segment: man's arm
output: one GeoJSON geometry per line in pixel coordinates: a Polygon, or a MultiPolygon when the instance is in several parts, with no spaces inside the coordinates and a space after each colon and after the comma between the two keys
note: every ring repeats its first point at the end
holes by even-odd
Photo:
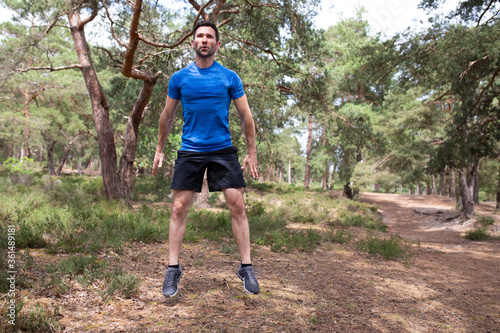
{"type": "Polygon", "coordinates": [[[180,100],[172,99],[171,97],[167,96],[165,107],[160,117],[159,124],[159,137],[156,152],[154,159],[153,166],[153,175],[157,174],[156,173],[156,167],[160,168],[162,166],[163,156],[163,150],[167,139],[170,133],[173,123],[175,115],[175,112],[180,100]]]}
{"type": "Polygon", "coordinates": [[[248,165],[252,176],[254,179],[258,179],[258,171],[257,152],[255,138],[255,126],[253,118],[248,102],[246,95],[244,95],[237,99],[233,100],[235,106],[239,114],[240,119],[242,124],[242,128],[247,140],[248,155],[245,158],[242,167],[243,170],[247,164],[248,165]]]}

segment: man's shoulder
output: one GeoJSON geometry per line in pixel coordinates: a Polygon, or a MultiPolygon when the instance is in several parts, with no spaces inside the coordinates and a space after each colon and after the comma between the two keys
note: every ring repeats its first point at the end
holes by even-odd
{"type": "Polygon", "coordinates": [[[235,71],[224,66],[218,62],[216,61],[214,61],[214,67],[215,65],[217,69],[231,75],[237,75],[237,73],[235,71]]]}
{"type": "Polygon", "coordinates": [[[181,75],[186,72],[188,72],[193,69],[194,63],[195,62],[191,62],[183,68],[175,72],[172,76],[177,76],[181,75]]]}

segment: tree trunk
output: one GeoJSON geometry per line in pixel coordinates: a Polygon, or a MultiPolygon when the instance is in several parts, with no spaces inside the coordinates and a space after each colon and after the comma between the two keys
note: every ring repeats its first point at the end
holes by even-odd
{"type": "Polygon", "coordinates": [[[434,174],[432,176],[432,186],[431,193],[432,195],[436,195],[437,194],[436,183],[436,178],[434,174]]]}
{"type": "Polygon", "coordinates": [[[43,145],[43,141],[40,145],[39,159],[40,167],[42,167],[43,161],[43,150],[44,146],[43,145]]]}
{"type": "MultiPolygon", "coordinates": [[[[324,190],[328,190],[328,181],[329,169],[329,165],[328,161],[326,161],[324,167],[322,178],[322,189],[324,190]]],[[[323,127],[322,148],[326,147],[327,143],[326,136],[326,125],[323,126],[323,127]]]]}
{"type": "Polygon", "coordinates": [[[101,173],[103,181],[105,193],[108,199],[118,199],[122,198],[119,179],[117,171],[117,156],[113,133],[109,117],[109,104],[97,77],[84,31],[84,25],[77,10],[71,10],[68,14],[70,29],[72,35],[82,72],[90,97],[98,140],[101,165],[101,173]]]}
{"type": "Polygon", "coordinates": [[[438,194],[442,196],[443,196],[447,194],[445,188],[445,172],[441,172],[440,175],[439,183],[438,194]]]}
{"type": "Polygon", "coordinates": [[[290,184],[292,183],[291,178],[291,159],[289,159],[288,164],[288,183],[290,184]]]}
{"type": "Polygon", "coordinates": [[[120,159],[118,172],[123,196],[128,203],[130,199],[130,193],[135,180],[135,169],[134,164],[139,131],[139,127],[140,123],[144,117],[147,106],[157,79],[156,75],[153,81],[144,80],[144,85],[134,106],[131,114],[128,119],[123,149],[120,159]]]}
{"type": "MultiPolygon", "coordinates": [[[[497,185],[496,202],[496,208],[499,209],[500,207],[500,164],[499,166],[499,173],[497,185]]],[[[500,163],[500,154],[497,158],[500,163]]]]}
{"type": "Polygon", "coordinates": [[[55,170],[53,158],[53,149],[56,143],[56,141],[52,141],[52,142],[47,144],[47,166],[49,175],[56,175],[55,170]]]}
{"type": "MultiPolygon", "coordinates": [[[[460,199],[462,210],[465,214],[470,215],[475,215],[474,209],[473,194],[473,187],[474,186],[470,187],[470,182],[468,179],[468,167],[463,167],[459,169],[460,199]]],[[[473,186],[473,179],[472,184],[473,186]]]]}
{"type": "Polygon", "coordinates": [[[450,176],[449,189],[448,194],[449,192],[449,197],[454,198],[456,197],[456,182],[455,169],[453,166],[450,171],[450,176]]]}
{"type": "Polygon", "coordinates": [[[310,176],[310,163],[312,140],[312,131],[313,117],[311,113],[309,116],[308,138],[307,144],[306,161],[305,172],[304,187],[309,190],[310,176]]]}
{"type": "Polygon", "coordinates": [[[479,167],[482,160],[481,158],[477,164],[476,170],[473,174],[473,182],[474,180],[473,187],[473,200],[474,204],[479,204],[479,167]]]}
{"type": "Polygon", "coordinates": [[[70,141],[67,146],[62,160],[57,172],[57,175],[61,175],[62,170],[66,162],[73,145],[74,141],[80,136],[78,134],[76,137],[71,140],[70,141]]]}
{"type": "Polygon", "coordinates": [[[473,196],[473,200],[474,204],[479,204],[479,172],[476,172],[474,176],[473,196]]]}

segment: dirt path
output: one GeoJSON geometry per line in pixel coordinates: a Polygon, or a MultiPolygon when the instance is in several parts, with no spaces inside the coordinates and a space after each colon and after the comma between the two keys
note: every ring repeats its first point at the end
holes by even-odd
{"type": "MultiPolygon", "coordinates": [[[[236,255],[222,253],[220,247],[210,242],[191,243],[184,246],[181,256],[185,275],[181,281],[178,296],[165,300],[160,291],[166,265],[167,244],[132,244],[121,256],[107,255],[106,259],[111,263],[116,261],[141,279],[139,296],[129,299],[102,297],[102,286],[94,286],[95,290],[73,284],[69,293],[58,297],[37,289],[26,291],[25,298],[51,309],[58,307],[62,317],[60,321],[66,332],[356,332],[500,332],[500,241],[470,242],[460,237],[452,226],[436,222],[434,216],[415,213],[414,209],[451,209],[453,203],[439,197],[416,197],[366,193],[360,199],[379,205],[390,231],[419,242],[421,247],[415,246],[412,264],[378,259],[338,244],[326,244],[312,253],[275,254],[265,247],[254,246],[254,260],[263,292],[257,296],[245,294],[235,272],[238,264],[236,255]]],[[[49,259],[41,250],[35,258],[35,264],[41,265],[49,259]]]]}

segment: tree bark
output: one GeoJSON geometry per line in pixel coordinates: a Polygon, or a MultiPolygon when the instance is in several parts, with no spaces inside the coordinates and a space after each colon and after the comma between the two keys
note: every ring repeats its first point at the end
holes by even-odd
{"type": "Polygon", "coordinates": [[[437,194],[436,185],[436,178],[434,174],[432,176],[432,186],[431,193],[432,195],[436,195],[437,194]]]}
{"type": "MultiPolygon", "coordinates": [[[[500,207],[500,164],[499,166],[499,172],[497,185],[496,202],[496,208],[499,209],[500,207]]],[[[500,154],[497,158],[500,163],[500,154]]]]}
{"type": "Polygon", "coordinates": [[[462,207],[462,211],[467,215],[475,215],[474,209],[473,194],[473,178],[472,181],[472,189],[471,186],[471,182],[468,178],[469,171],[467,167],[463,167],[459,169],[460,198],[461,205],[462,207]]]}
{"type": "Polygon", "coordinates": [[[82,72],[90,97],[98,140],[101,165],[101,173],[103,180],[105,194],[108,199],[118,199],[122,198],[119,179],[117,171],[117,156],[113,133],[109,117],[109,105],[106,97],[100,84],[92,61],[89,48],[84,31],[84,26],[87,21],[83,22],[80,17],[78,10],[71,10],[68,14],[70,29],[72,35],[82,72]]]}
{"type": "MultiPolygon", "coordinates": [[[[290,184],[292,183],[291,178],[291,160],[289,157],[288,164],[288,183],[290,184]]],[[[500,180],[499,181],[500,183],[500,180]]]]}
{"type": "Polygon", "coordinates": [[[481,158],[477,164],[477,169],[475,173],[474,171],[473,178],[474,176],[473,191],[473,200],[474,204],[479,204],[479,167],[482,160],[481,158]]]}
{"type": "MultiPolygon", "coordinates": [[[[328,183],[329,169],[329,165],[328,161],[326,161],[324,167],[322,178],[322,189],[326,191],[327,189],[328,191],[328,183]]],[[[323,126],[323,131],[322,146],[323,148],[326,147],[327,143],[326,136],[326,125],[323,126]]]]}
{"type": "Polygon", "coordinates": [[[448,190],[449,197],[454,198],[456,197],[456,182],[455,169],[453,166],[450,171],[450,177],[449,188],[449,192],[448,190]]]}
{"type": "Polygon", "coordinates": [[[309,116],[308,138],[307,144],[306,161],[305,172],[304,187],[309,190],[310,176],[310,161],[312,145],[312,131],[313,117],[311,113],[309,116]]]}
{"type": "Polygon", "coordinates": [[[65,153],[59,167],[57,171],[57,175],[61,175],[62,170],[66,162],[73,145],[74,141],[81,135],[77,135],[76,137],[69,141],[68,145],[66,146],[65,153]]]}
{"type": "Polygon", "coordinates": [[[128,119],[123,150],[120,158],[118,174],[119,176],[123,196],[128,203],[130,199],[130,195],[135,179],[135,169],[134,164],[140,123],[144,117],[146,108],[157,80],[157,76],[154,76],[152,81],[144,80],[144,85],[134,106],[131,114],[128,119]]]}
{"type": "Polygon", "coordinates": [[[445,178],[445,172],[441,172],[440,175],[439,183],[438,194],[442,196],[446,195],[445,178]]]}
{"type": "Polygon", "coordinates": [[[56,175],[55,170],[53,158],[53,149],[57,141],[53,140],[51,142],[47,144],[47,166],[49,175],[56,175]]]}

